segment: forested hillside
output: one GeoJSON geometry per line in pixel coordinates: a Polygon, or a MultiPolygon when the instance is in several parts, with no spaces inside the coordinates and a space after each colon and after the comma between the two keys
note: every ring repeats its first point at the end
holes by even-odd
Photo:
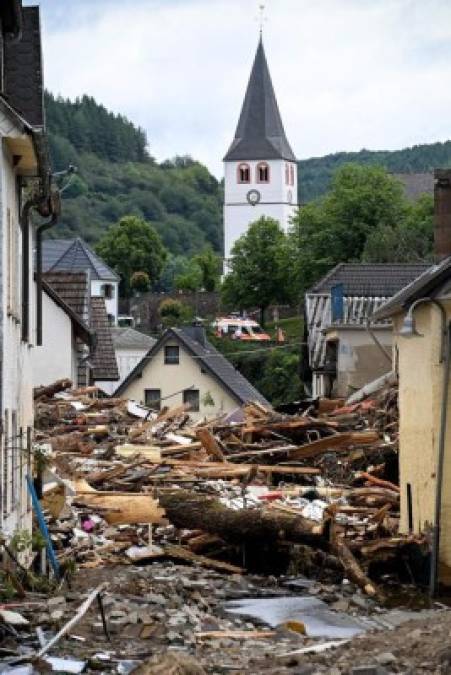
{"type": "Polygon", "coordinates": [[[313,158],[299,162],[300,197],[302,202],[307,202],[325,193],[329,187],[331,178],[335,171],[341,166],[348,163],[356,163],[364,165],[379,165],[393,173],[419,173],[431,171],[438,167],[445,168],[451,166],[451,140],[443,143],[439,143],[419,145],[396,151],[371,151],[363,149],[359,152],[342,152],[318,158],[313,158]]]}
{"type": "Polygon", "coordinates": [[[207,243],[220,252],[222,236],[222,194],[220,184],[202,164],[184,156],[158,165],[148,152],[146,134],[122,116],[112,114],[92,98],[86,96],[73,102],[54,97],[46,93],[47,123],[54,171],[63,170],[70,164],[75,164],[79,170],[64,194],[63,217],[58,229],[53,231],[54,236],[81,236],[94,245],[107,227],[125,215],[136,214],[151,222],[162,237],[164,244],[172,254],[187,256],[198,253],[207,243]]]}

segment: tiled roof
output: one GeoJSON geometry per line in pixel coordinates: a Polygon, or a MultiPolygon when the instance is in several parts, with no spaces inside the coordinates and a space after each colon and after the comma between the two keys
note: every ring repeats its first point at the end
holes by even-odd
{"type": "Polygon", "coordinates": [[[351,263],[340,263],[320,280],[309,290],[307,294],[330,293],[332,287],[338,284],[344,284],[344,296],[390,297],[421,274],[429,267],[430,263],[401,264],[397,263],[371,264],[351,263]]]}
{"type": "Polygon", "coordinates": [[[90,325],[90,288],[89,275],[84,272],[48,272],[43,275],[43,278],[62,300],[67,305],[75,312],[86,325],[90,325]]]}
{"type": "Polygon", "coordinates": [[[203,344],[196,338],[196,329],[190,328],[169,328],[149,351],[147,355],[135,368],[118,388],[114,395],[122,395],[130,384],[142,373],[149,360],[149,358],[159,351],[168,339],[177,339],[191,355],[196,357],[200,365],[216,379],[232,396],[240,404],[256,401],[270,407],[270,403],[233,366],[230,362],[205,339],[203,344]]]}
{"type": "Polygon", "coordinates": [[[40,26],[39,7],[32,6],[22,8],[22,26],[21,37],[14,41],[5,40],[5,50],[4,73],[5,81],[5,98],[16,111],[29,123],[34,126],[40,127],[44,125],[43,84],[40,26]]]}
{"type": "Polygon", "coordinates": [[[114,347],[116,349],[136,349],[148,351],[156,343],[156,339],[153,338],[130,327],[123,327],[115,328],[114,326],[111,330],[114,347]]]}
{"type": "Polygon", "coordinates": [[[439,294],[445,285],[449,287],[451,280],[451,257],[448,257],[440,263],[435,265],[429,265],[423,273],[403,288],[373,314],[374,321],[388,318],[408,308],[408,306],[416,300],[423,297],[433,297],[439,294]]]}
{"type": "Polygon", "coordinates": [[[65,312],[70,319],[72,323],[75,335],[87,345],[89,346],[94,344],[94,333],[89,328],[81,319],[77,313],[63,300],[49,283],[44,278],[42,281],[42,286],[43,290],[52,301],[65,312]]]}
{"type": "Polygon", "coordinates": [[[285,159],[291,161],[297,161],[286,137],[266,58],[262,40],[260,39],[234,140],[224,159],[226,161],[285,159]]]}
{"type": "Polygon", "coordinates": [[[96,345],[94,354],[90,359],[93,371],[93,379],[96,381],[115,381],[119,380],[119,374],[108,317],[104,299],[101,297],[91,297],[91,326],[96,334],[96,345]]]}
{"type": "Polygon", "coordinates": [[[395,178],[397,178],[403,184],[405,196],[411,201],[415,201],[423,194],[433,195],[434,191],[434,175],[432,171],[427,173],[405,173],[393,174],[395,178]]]}
{"type": "Polygon", "coordinates": [[[58,239],[53,240],[51,239],[43,241],[43,269],[45,272],[50,271],[63,270],[72,272],[89,270],[91,279],[106,281],[120,281],[120,277],[97,256],[87,243],[80,238],[66,240],[58,239]]]}

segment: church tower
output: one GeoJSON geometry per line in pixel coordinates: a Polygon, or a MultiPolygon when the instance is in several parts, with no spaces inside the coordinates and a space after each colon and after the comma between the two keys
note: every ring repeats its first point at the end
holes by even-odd
{"type": "Polygon", "coordinates": [[[286,136],[276,98],[265,54],[262,37],[258,47],[234,139],[225,157],[224,252],[226,262],[230,257],[232,248],[236,240],[247,231],[249,225],[264,216],[278,220],[283,228],[287,230],[291,217],[295,214],[298,202],[297,187],[297,162],[286,136]]]}

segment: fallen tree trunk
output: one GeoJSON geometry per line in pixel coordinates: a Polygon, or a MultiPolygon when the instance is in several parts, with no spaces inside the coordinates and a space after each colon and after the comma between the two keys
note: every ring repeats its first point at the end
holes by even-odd
{"type": "Polygon", "coordinates": [[[368,595],[373,597],[379,594],[377,587],[365,574],[351,551],[343,540],[337,536],[332,537],[331,546],[332,550],[337,556],[341,562],[347,577],[356,584],[368,595]]]}
{"type": "Polygon", "coordinates": [[[57,393],[71,388],[73,383],[70,379],[61,379],[47,386],[35,387],[33,394],[35,400],[40,398],[44,396],[51,398],[57,393]]]}
{"type": "Polygon", "coordinates": [[[324,535],[324,524],[309,520],[300,516],[293,516],[264,509],[250,509],[234,510],[227,507],[214,497],[207,496],[184,490],[169,491],[159,495],[159,505],[164,508],[169,521],[179,529],[201,530],[211,534],[216,534],[225,540],[238,543],[254,541],[266,542],[287,541],[296,542],[313,543],[317,546],[327,545],[324,535]]]}

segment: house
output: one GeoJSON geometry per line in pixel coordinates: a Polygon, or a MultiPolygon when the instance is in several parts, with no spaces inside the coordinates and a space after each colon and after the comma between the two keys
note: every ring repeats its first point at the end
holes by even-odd
{"type": "Polygon", "coordinates": [[[431,591],[435,590],[438,580],[450,586],[451,579],[451,424],[449,386],[450,377],[451,315],[451,169],[435,171],[435,252],[438,263],[430,267],[375,312],[374,320],[392,320],[394,329],[393,366],[399,378],[399,397],[400,419],[399,442],[401,503],[401,532],[432,532],[433,554],[431,569],[431,591]]]}
{"type": "MultiPolygon", "coordinates": [[[[100,382],[118,382],[119,374],[115,357],[110,325],[107,313],[105,300],[101,296],[92,297],[89,272],[50,272],[43,275],[44,281],[70,310],[77,316],[80,321],[90,332],[92,339],[89,344],[78,336],[75,343],[77,355],[77,376],[74,381],[78,387],[100,382]]],[[[52,359],[50,347],[53,341],[49,336],[50,343],[43,342],[44,350],[43,354],[49,364],[52,359]]],[[[70,377],[69,371],[63,377],[70,377]]]]}
{"type": "Polygon", "coordinates": [[[34,348],[32,352],[33,383],[34,387],[50,384],[60,379],[70,378],[77,387],[80,383],[79,379],[80,357],[80,347],[87,348],[89,354],[95,345],[95,334],[80,317],[56,292],[49,283],[43,280],[42,285],[44,293],[42,311],[43,316],[42,339],[42,345],[34,348]]]}
{"type": "Polygon", "coordinates": [[[44,272],[89,272],[92,297],[100,297],[104,298],[109,320],[112,325],[117,325],[119,289],[120,277],[91,249],[87,243],[80,238],[73,239],[48,239],[43,242],[43,252],[42,263],[44,272]]]}
{"type": "Polygon", "coordinates": [[[151,348],[155,345],[156,339],[129,327],[118,328],[110,328],[111,332],[116,360],[119,371],[119,381],[115,382],[103,382],[99,383],[103,391],[112,395],[117,388],[146,355],[151,348]]]}
{"type": "Polygon", "coordinates": [[[27,530],[31,528],[31,503],[27,490],[26,477],[31,471],[33,415],[33,404],[31,355],[33,345],[39,342],[41,330],[40,296],[40,279],[38,274],[35,288],[31,253],[35,245],[38,249],[42,231],[56,223],[58,212],[58,196],[50,190],[50,170],[44,124],[43,93],[39,7],[22,7],[22,0],[4,0],[0,5],[0,233],[0,505],[0,528],[3,535],[10,536],[15,530],[27,530]],[[39,213],[41,225],[34,225],[31,216],[39,213]]]}
{"type": "Polygon", "coordinates": [[[206,340],[205,330],[200,325],[180,328],[171,328],[167,330],[118,388],[114,395],[137,401],[155,410],[167,405],[172,407],[183,404],[190,404],[190,413],[194,419],[211,418],[222,414],[231,412],[246,402],[258,402],[270,408],[268,401],[206,340]]]}
{"type": "Polygon", "coordinates": [[[340,263],[314,285],[305,295],[305,317],[307,333],[307,349],[303,351],[311,369],[313,397],[328,396],[345,397],[368,382],[387,372],[391,367],[392,326],[389,320],[382,319],[368,323],[370,316],[392,296],[427,268],[428,264],[376,264],[340,263]]]}

